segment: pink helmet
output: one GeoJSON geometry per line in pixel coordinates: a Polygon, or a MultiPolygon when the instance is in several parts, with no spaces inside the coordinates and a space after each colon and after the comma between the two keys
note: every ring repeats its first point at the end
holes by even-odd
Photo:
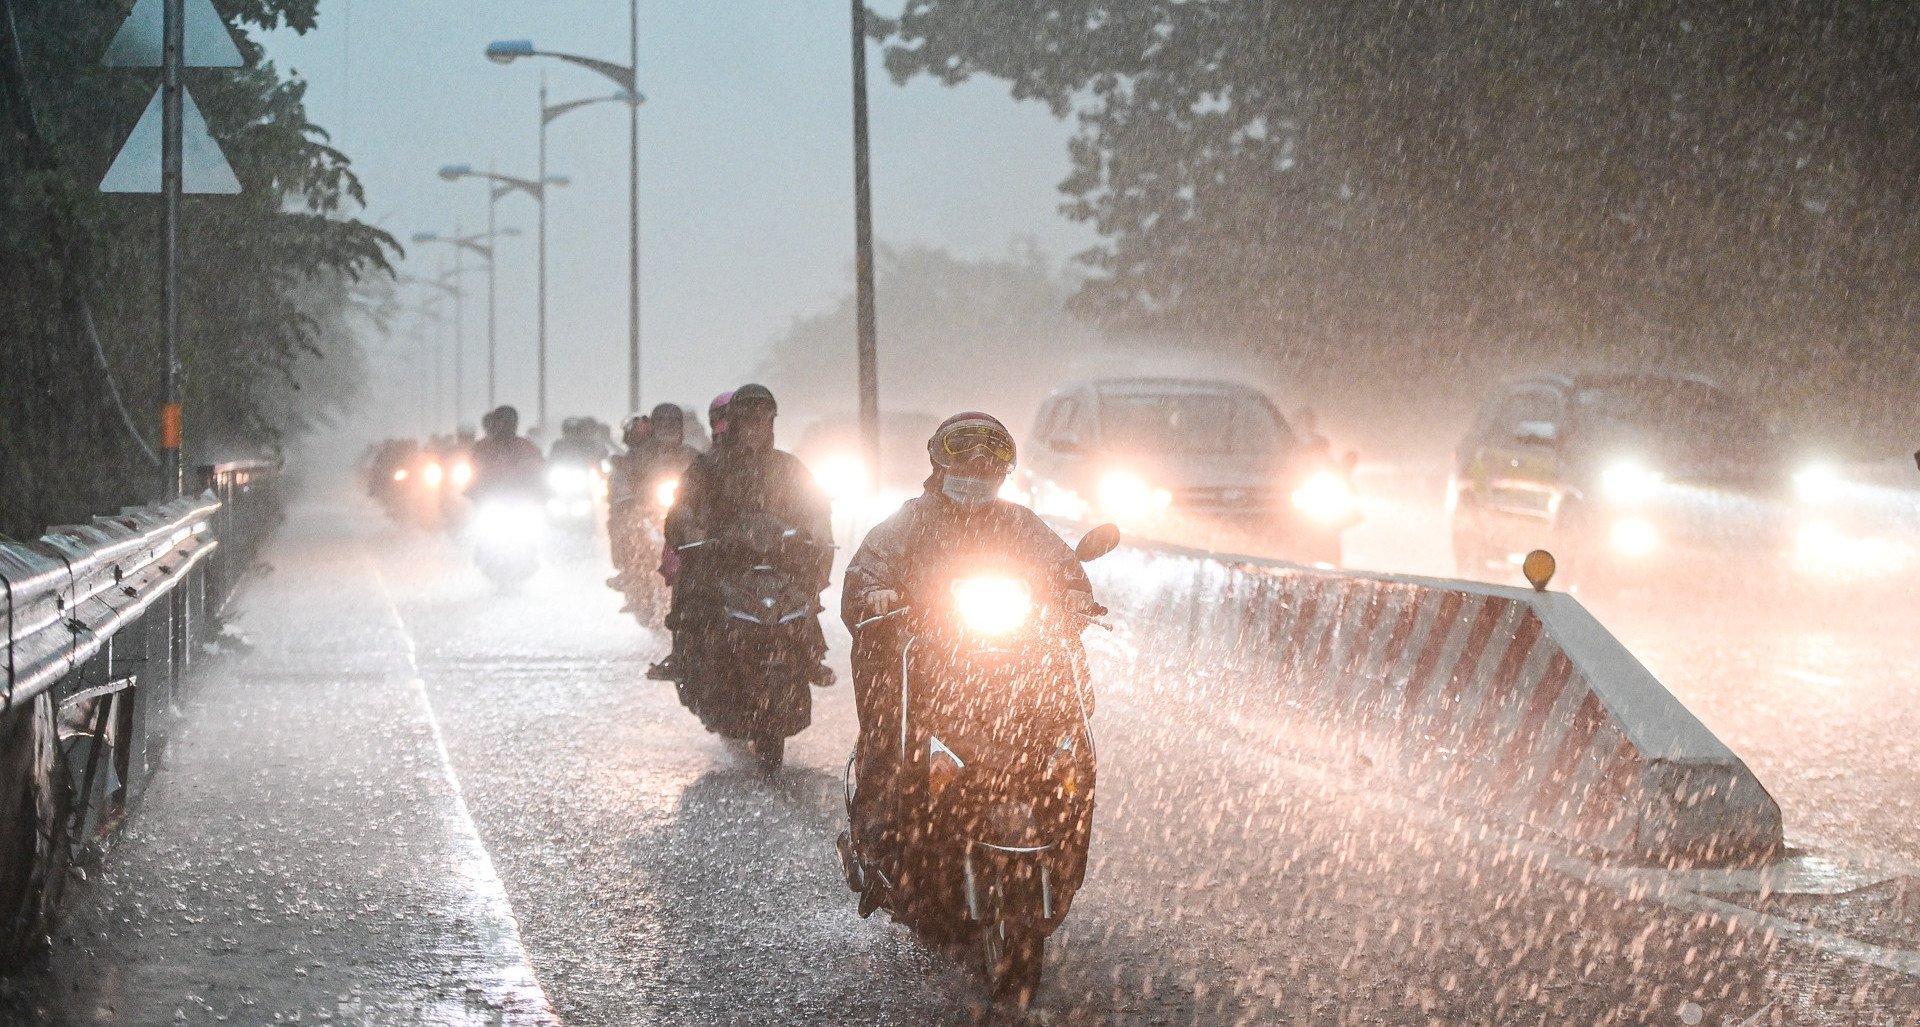
{"type": "Polygon", "coordinates": [[[727,427],[727,410],[733,396],[733,391],[729,390],[716,395],[709,404],[708,413],[709,422],[712,433],[717,436],[725,432],[727,427]]]}

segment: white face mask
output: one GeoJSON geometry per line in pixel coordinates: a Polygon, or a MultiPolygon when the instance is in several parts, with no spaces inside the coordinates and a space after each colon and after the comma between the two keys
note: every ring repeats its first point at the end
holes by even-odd
{"type": "Polygon", "coordinates": [[[999,490],[1001,482],[998,478],[987,479],[962,477],[949,474],[942,478],[941,491],[947,498],[960,505],[968,507],[983,506],[993,501],[999,490]]]}

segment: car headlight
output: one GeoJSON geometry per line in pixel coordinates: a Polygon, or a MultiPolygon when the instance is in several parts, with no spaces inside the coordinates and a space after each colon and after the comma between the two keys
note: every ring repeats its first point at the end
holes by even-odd
{"type": "Polygon", "coordinates": [[[1608,499],[1621,503],[1637,503],[1651,497],[1663,480],[1663,475],[1634,462],[1624,461],[1609,466],[1602,472],[1601,481],[1603,491],[1608,499]]]}
{"type": "Polygon", "coordinates": [[[814,469],[814,477],[823,490],[834,500],[846,500],[868,495],[871,491],[871,477],[863,460],[853,454],[839,454],[822,459],[814,469]]]}
{"type": "Polygon", "coordinates": [[[423,469],[423,479],[428,488],[437,488],[441,485],[444,475],[443,467],[437,462],[428,462],[423,469]]]}
{"type": "Polygon", "coordinates": [[[1639,517],[1625,517],[1614,522],[1609,533],[1610,545],[1617,551],[1628,556],[1643,556],[1655,550],[1659,544],[1659,534],[1651,522],[1639,517]]]}
{"type": "Polygon", "coordinates": [[[463,489],[472,481],[473,471],[471,464],[464,460],[454,463],[451,474],[452,480],[456,486],[463,489]]]}
{"type": "Polygon", "coordinates": [[[1793,474],[1793,484],[1797,498],[1803,502],[1816,505],[1829,503],[1834,499],[1842,484],[1842,479],[1834,467],[1824,464],[1813,464],[1793,474]]]}
{"type": "Polygon", "coordinates": [[[673,478],[659,482],[656,486],[654,496],[658,505],[664,508],[671,508],[676,501],[679,479],[673,478]]]}
{"type": "Polygon", "coordinates": [[[1139,520],[1164,511],[1171,505],[1172,496],[1168,490],[1153,487],[1144,479],[1127,471],[1112,471],[1102,478],[1099,485],[1100,507],[1107,517],[1116,520],[1139,520]]]}
{"type": "Polygon", "coordinates": [[[960,619],[972,631],[991,636],[1006,635],[1021,628],[1032,614],[1032,591],[1026,582],[1014,578],[993,576],[956,579],[952,584],[951,590],[960,619]]]}
{"type": "Polygon", "coordinates": [[[407,468],[399,468],[394,471],[392,475],[392,480],[396,482],[405,482],[411,474],[407,468]]]}
{"type": "Polygon", "coordinates": [[[1351,518],[1358,508],[1358,500],[1353,488],[1339,473],[1323,470],[1311,474],[1290,496],[1293,506],[1314,521],[1324,524],[1334,524],[1351,518]]]}

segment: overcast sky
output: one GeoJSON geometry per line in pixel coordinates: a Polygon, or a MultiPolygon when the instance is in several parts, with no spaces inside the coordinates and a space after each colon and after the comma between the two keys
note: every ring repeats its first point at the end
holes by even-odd
{"type": "MultiPolygon", "coordinates": [[[[766,345],[794,316],[822,309],[851,286],[850,18],[847,4],[830,0],[641,0],[643,362],[645,401],[697,402],[740,381],[766,345]]],[[[265,38],[269,59],[309,82],[308,110],[352,159],[369,195],[366,215],[404,240],[416,231],[484,228],[486,193],[478,182],[445,183],[433,174],[443,163],[466,163],[533,178],[541,75],[546,72],[552,102],[609,93],[612,85],[589,71],[552,60],[523,60],[503,68],[481,56],[489,40],[530,38],[541,48],[626,62],[627,4],[610,0],[321,0],[319,30],[302,37],[285,31],[265,38]]],[[[1003,83],[982,80],[954,90],[923,80],[894,87],[869,47],[876,232],[881,243],[925,242],[973,256],[999,254],[1018,236],[1030,236],[1058,260],[1090,244],[1091,234],[1057,214],[1069,129],[1037,104],[1014,102],[1003,83]]],[[[626,116],[610,103],[570,113],[549,127],[549,170],[574,182],[553,194],[549,226],[549,332],[552,418],[575,412],[616,418],[626,403],[626,116]]],[[[535,205],[517,193],[499,204],[501,222],[526,232],[500,244],[500,398],[532,411],[535,205]]],[[[475,274],[467,310],[467,421],[483,402],[484,276],[475,274]]],[[[405,272],[431,276],[450,255],[448,247],[410,246],[405,272]]]]}

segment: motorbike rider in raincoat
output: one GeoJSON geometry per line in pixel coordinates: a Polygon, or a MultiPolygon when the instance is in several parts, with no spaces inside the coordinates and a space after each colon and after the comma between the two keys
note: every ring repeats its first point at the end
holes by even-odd
{"type": "Polygon", "coordinates": [[[898,761],[900,638],[888,624],[857,630],[858,623],[891,612],[916,594],[917,576],[935,555],[972,550],[992,552],[1028,567],[1035,585],[1046,584],[1073,611],[1097,617],[1107,611],[1093,599],[1091,583],[1073,549],[1033,511],[997,496],[1016,459],[1015,443],[1004,425],[991,415],[970,410],[947,418],[927,442],[932,469],[922,493],[869,532],[847,568],[842,599],[842,618],[854,636],[852,666],[859,723],[851,841],[868,859],[883,859],[898,847],[889,823],[898,761]]]}
{"type": "Polygon", "coordinates": [[[684,412],[676,404],[658,404],[649,415],[634,415],[626,420],[622,439],[627,451],[609,458],[608,494],[609,498],[608,529],[613,561],[619,573],[607,583],[617,591],[631,591],[658,562],[660,554],[642,551],[646,519],[655,514],[667,482],[676,482],[700,454],[685,442],[684,412]]]}
{"type": "Polygon", "coordinates": [[[482,417],[484,436],[473,444],[471,458],[473,477],[466,494],[476,502],[493,495],[512,494],[538,499],[546,495],[545,463],[536,444],[518,433],[518,411],[510,405],[501,405],[482,417]]]}
{"type": "MultiPolygon", "coordinates": [[[[777,405],[771,391],[760,385],[745,385],[733,392],[715,422],[715,446],[693,462],[682,477],[676,502],[667,519],[665,534],[669,551],[712,537],[751,514],[765,512],[829,547],[832,534],[829,503],[800,459],[773,446],[777,405]]],[[[685,635],[703,629],[714,600],[713,575],[719,571],[702,549],[683,553],[673,584],[674,590],[668,626],[674,633],[674,649],[668,660],[648,670],[652,679],[677,680],[684,671],[685,635]]],[[[816,684],[830,684],[833,675],[823,664],[826,644],[816,616],[804,619],[814,666],[810,676],[816,684]]],[[[824,546],[817,573],[816,592],[829,586],[832,550],[824,546]]]]}

